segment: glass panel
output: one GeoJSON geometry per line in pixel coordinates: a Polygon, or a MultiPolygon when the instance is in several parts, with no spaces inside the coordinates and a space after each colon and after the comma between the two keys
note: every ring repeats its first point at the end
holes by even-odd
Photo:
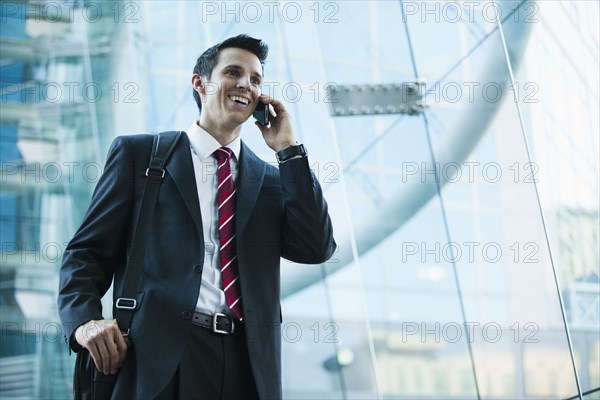
{"type": "MultiPolygon", "coordinates": [[[[596,26],[598,22],[598,4],[593,2],[570,3],[560,2],[539,2],[526,5],[521,16],[533,26],[526,52],[520,66],[514,62],[517,101],[532,150],[533,163],[548,235],[565,303],[565,308],[573,341],[581,389],[585,392],[598,388],[599,374],[597,368],[589,367],[589,360],[597,357],[597,350],[581,341],[590,330],[597,332],[600,325],[600,279],[598,243],[599,238],[598,197],[598,164],[599,78],[597,73],[598,59],[596,26]],[[569,82],[569,91],[558,90],[558,82],[569,82]],[[557,30],[558,22],[565,26],[557,30]]],[[[564,397],[575,396],[576,387],[569,393],[566,386],[563,392],[558,389],[554,393],[564,393],[564,397]]],[[[563,365],[553,367],[555,375],[563,365]]],[[[561,358],[570,364],[565,355],[561,358]]],[[[559,380],[551,385],[561,385],[559,380]]],[[[556,347],[552,352],[558,354],[556,347]]]]}

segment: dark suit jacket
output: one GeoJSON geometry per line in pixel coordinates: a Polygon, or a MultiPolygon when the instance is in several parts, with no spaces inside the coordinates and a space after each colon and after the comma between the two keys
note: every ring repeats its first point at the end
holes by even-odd
{"type": "MultiPolygon", "coordinates": [[[[311,172],[306,158],[294,159],[281,164],[279,169],[261,160],[242,141],[237,182],[237,203],[236,226],[240,281],[243,298],[243,311],[252,370],[260,398],[281,398],[281,361],[280,256],[299,263],[317,264],[326,261],[335,249],[331,223],[320,186],[311,172]]],[[[130,337],[133,344],[120,371],[113,398],[130,398],[149,399],[158,394],[175,372],[191,329],[199,329],[190,323],[201,285],[201,270],[205,253],[198,196],[188,138],[183,134],[167,164],[154,213],[148,249],[137,299],[139,306],[133,318],[130,337]]],[[[104,172],[96,188],[89,208],[83,222],[66,249],[61,270],[58,304],[66,338],[71,338],[76,328],[87,321],[102,319],[101,298],[115,279],[115,297],[120,294],[132,230],[139,207],[152,145],[152,134],[116,137],[110,149],[104,172]]]]}

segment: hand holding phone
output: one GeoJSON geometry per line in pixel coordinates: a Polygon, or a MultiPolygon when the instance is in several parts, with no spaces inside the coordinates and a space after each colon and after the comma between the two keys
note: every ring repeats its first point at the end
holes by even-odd
{"type": "Polygon", "coordinates": [[[284,103],[264,94],[260,96],[259,104],[257,106],[257,111],[253,113],[254,117],[258,120],[255,124],[260,130],[267,145],[276,152],[296,144],[296,140],[293,131],[290,114],[286,110],[284,103]]]}
{"type": "Polygon", "coordinates": [[[260,100],[259,100],[255,109],[253,113],[253,116],[261,125],[265,126],[269,125],[269,105],[264,103],[260,100]]]}

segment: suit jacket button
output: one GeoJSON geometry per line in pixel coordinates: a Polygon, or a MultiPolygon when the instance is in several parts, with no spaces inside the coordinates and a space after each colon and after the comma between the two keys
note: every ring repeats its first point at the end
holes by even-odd
{"type": "Polygon", "coordinates": [[[191,312],[187,311],[183,311],[181,314],[181,318],[185,320],[189,320],[190,319],[192,315],[191,312]]]}
{"type": "Polygon", "coordinates": [[[198,264],[196,265],[194,265],[193,269],[195,273],[199,273],[198,274],[202,273],[202,266],[198,264]]]}

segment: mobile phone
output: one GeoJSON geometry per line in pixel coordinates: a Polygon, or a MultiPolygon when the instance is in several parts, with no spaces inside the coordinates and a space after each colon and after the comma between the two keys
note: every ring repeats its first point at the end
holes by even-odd
{"type": "Polygon", "coordinates": [[[253,113],[253,116],[260,124],[264,125],[268,125],[269,123],[269,108],[268,104],[266,104],[259,100],[255,109],[253,113]]]}

